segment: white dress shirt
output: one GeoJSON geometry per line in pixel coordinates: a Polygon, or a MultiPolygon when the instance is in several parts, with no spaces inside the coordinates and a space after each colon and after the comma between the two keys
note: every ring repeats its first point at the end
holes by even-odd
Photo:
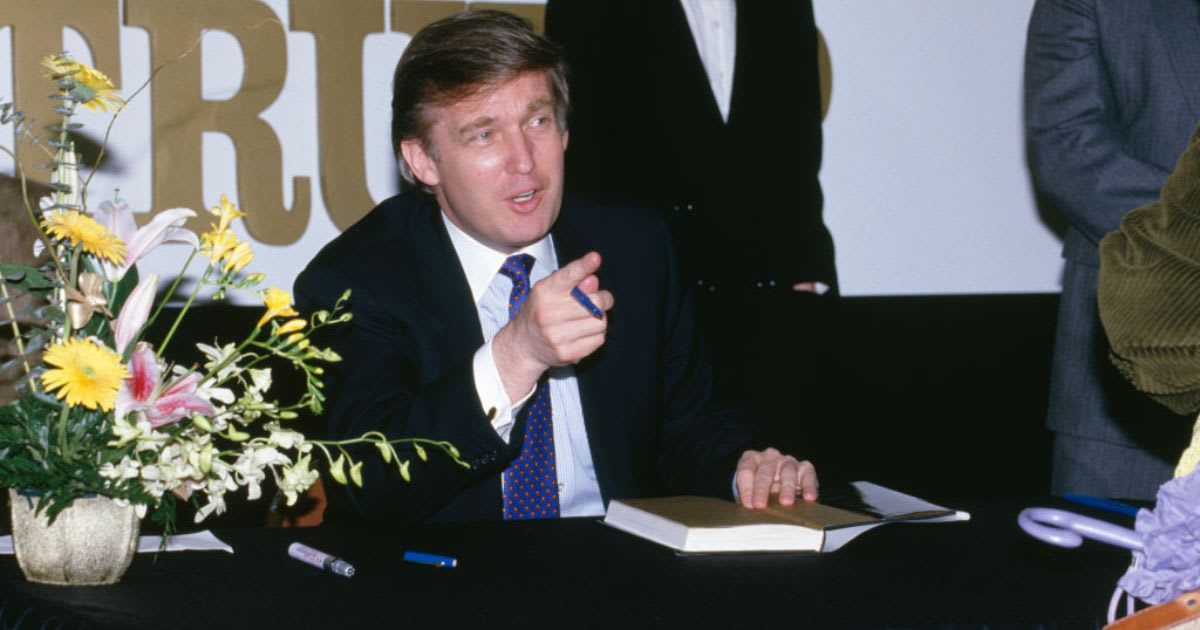
{"type": "MultiPolygon", "coordinates": [[[[508,255],[493,250],[475,240],[457,227],[443,213],[442,217],[474,298],[485,343],[475,354],[473,364],[475,386],[484,412],[492,416],[492,426],[505,442],[509,441],[513,423],[513,410],[521,408],[533,395],[533,388],[517,402],[509,400],[492,355],[492,338],[509,321],[508,306],[513,281],[499,272],[508,255]]],[[[549,377],[556,466],[561,516],[598,516],[604,514],[604,506],[596,479],[580,400],[577,380],[571,366],[550,369],[549,377]]],[[[552,238],[548,236],[518,252],[532,255],[535,260],[530,276],[531,286],[558,269],[552,238]]]]}
{"type": "Polygon", "coordinates": [[[682,7],[723,120],[728,121],[731,98],[736,50],[736,0],[681,0],[682,7]]]}

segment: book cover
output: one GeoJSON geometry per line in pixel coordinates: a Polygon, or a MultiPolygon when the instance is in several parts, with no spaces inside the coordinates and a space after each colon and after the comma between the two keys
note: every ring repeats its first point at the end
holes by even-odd
{"type": "Polygon", "coordinates": [[[969,520],[969,514],[949,509],[869,482],[859,481],[844,486],[824,489],[819,502],[798,501],[787,507],[773,503],[764,509],[752,510],[730,501],[709,497],[690,496],[613,500],[604,519],[605,524],[686,553],[773,551],[833,551],[869,529],[891,522],[941,522],[969,520]]]}

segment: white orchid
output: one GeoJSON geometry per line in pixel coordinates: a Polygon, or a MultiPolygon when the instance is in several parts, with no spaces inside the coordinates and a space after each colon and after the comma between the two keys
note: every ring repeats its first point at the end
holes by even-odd
{"type": "Polygon", "coordinates": [[[297,502],[299,494],[315,483],[319,476],[318,472],[310,468],[311,455],[303,455],[297,459],[294,465],[283,467],[283,475],[278,481],[279,489],[285,494],[287,506],[292,506],[297,502]]]}
{"type": "Polygon", "coordinates": [[[271,422],[264,425],[264,429],[269,431],[268,442],[281,448],[287,450],[295,449],[301,452],[308,453],[312,448],[311,444],[307,443],[306,438],[303,434],[298,431],[282,428],[278,422],[271,422]]]}

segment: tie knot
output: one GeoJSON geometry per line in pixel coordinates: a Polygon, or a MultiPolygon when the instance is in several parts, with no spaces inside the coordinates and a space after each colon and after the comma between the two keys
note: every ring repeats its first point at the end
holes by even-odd
{"type": "Polygon", "coordinates": [[[530,271],[534,262],[534,257],[526,253],[511,256],[507,258],[501,268],[500,273],[512,279],[516,282],[523,282],[527,283],[530,271]]]}

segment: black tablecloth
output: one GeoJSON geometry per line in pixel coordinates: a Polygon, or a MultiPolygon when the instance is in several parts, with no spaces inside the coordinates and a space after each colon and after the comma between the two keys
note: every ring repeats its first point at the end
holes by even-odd
{"type": "MultiPolygon", "coordinates": [[[[0,627],[132,627],[136,628],[377,627],[763,627],[779,623],[786,627],[1010,627],[1093,628],[1102,625],[1109,597],[1129,558],[1128,552],[1090,542],[1075,550],[1058,549],[1026,537],[1015,524],[1018,510],[1034,503],[962,504],[974,516],[969,523],[888,525],[869,532],[832,554],[790,554],[678,556],[663,548],[582,518],[535,522],[424,526],[410,529],[227,529],[214,532],[237,551],[140,554],[120,584],[104,587],[55,587],[25,583],[13,557],[0,558],[0,627]],[[358,571],[351,579],[322,572],[287,557],[286,547],[295,540],[350,560],[358,571]],[[453,555],[460,563],[456,569],[441,569],[402,562],[406,549],[453,555]]],[[[1131,518],[1104,516],[1128,526],[1131,518]]]]}

